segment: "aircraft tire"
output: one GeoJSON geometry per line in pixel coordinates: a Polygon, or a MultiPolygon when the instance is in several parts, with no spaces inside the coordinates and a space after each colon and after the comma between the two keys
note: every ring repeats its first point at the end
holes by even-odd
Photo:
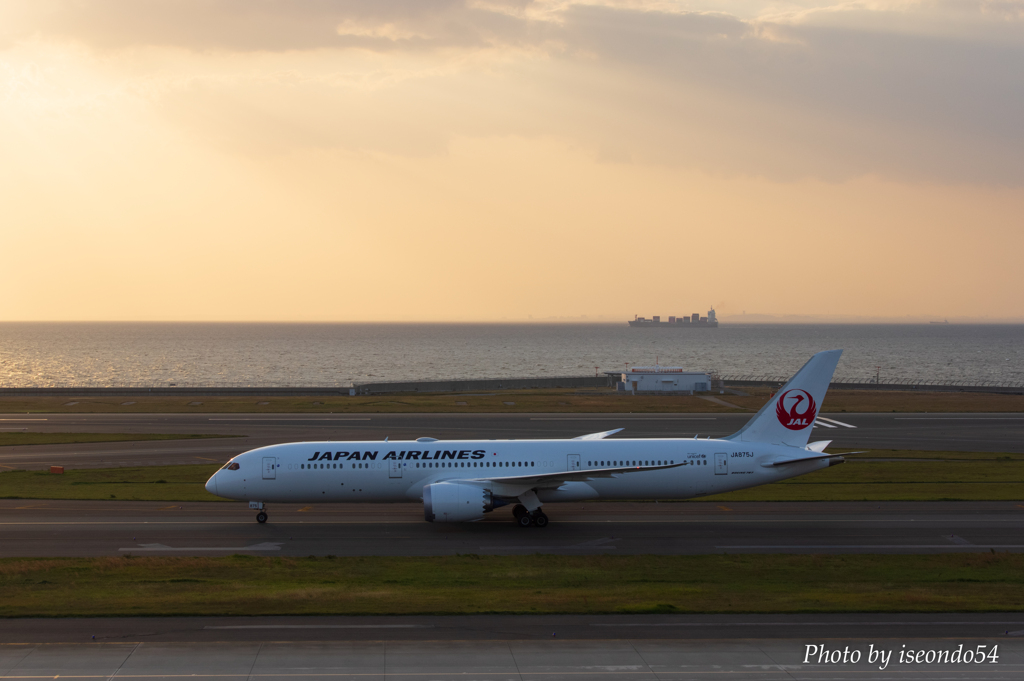
{"type": "Polygon", "coordinates": [[[513,515],[517,520],[523,516],[528,514],[526,507],[522,504],[516,504],[511,511],[513,515]]]}
{"type": "Polygon", "coordinates": [[[542,512],[536,512],[533,517],[533,521],[534,525],[540,528],[546,527],[549,523],[548,517],[542,512]]]}
{"type": "Polygon", "coordinates": [[[533,518],[527,513],[527,514],[522,515],[517,518],[517,524],[521,527],[530,527],[534,522],[533,518]]]}
{"type": "Polygon", "coordinates": [[[266,512],[261,511],[256,515],[257,522],[261,524],[266,523],[268,516],[266,512]]]}

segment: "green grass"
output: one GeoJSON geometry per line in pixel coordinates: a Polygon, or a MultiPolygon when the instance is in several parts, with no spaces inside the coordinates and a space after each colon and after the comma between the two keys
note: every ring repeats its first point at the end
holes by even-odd
{"type": "MultiPolygon", "coordinates": [[[[699,501],[855,501],[1024,500],[1024,456],[993,453],[894,451],[875,451],[864,456],[905,459],[901,461],[847,463],[781,482],[703,498],[699,501]],[[940,461],[928,461],[921,458],[936,458],[940,461]]],[[[69,470],[61,476],[37,471],[0,471],[0,498],[183,501],[223,500],[206,492],[203,486],[219,465],[183,465],[184,466],[69,470]]]]}
{"type": "Polygon", "coordinates": [[[27,432],[0,432],[0,446],[40,445],[94,443],[132,441],[149,441],[195,439],[239,437],[235,435],[197,434],[160,434],[138,433],[49,433],[27,432]]]}
{"type": "Polygon", "coordinates": [[[1019,611],[1024,608],[1024,555],[1016,553],[939,555],[515,556],[313,558],[231,557],[125,557],[0,560],[0,617],[86,617],[90,616],[420,614],[511,613],[894,612],[958,612],[1019,611]]]}
{"type": "Polygon", "coordinates": [[[226,501],[208,493],[204,487],[206,480],[219,468],[220,464],[151,467],[67,470],[62,476],[39,471],[12,471],[0,472],[0,498],[84,500],[205,501],[226,501]]]}
{"type": "Polygon", "coordinates": [[[773,484],[702,498],[711,501],[927,501],[949,500],[980,501],[984,500],[1001,501],[1024,500],[1024,457],[1017,455],[981,453],[876,451],[860,457],[900,458],[904,461],[851,462],[773,484]],[[941,461],[926,461],[921,458],[937,458],[941,461]]]}

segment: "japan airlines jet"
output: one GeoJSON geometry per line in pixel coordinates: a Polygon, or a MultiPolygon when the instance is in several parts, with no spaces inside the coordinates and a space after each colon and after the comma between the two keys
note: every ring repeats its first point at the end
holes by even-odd
{"type": "Polygon", "coordinates": [[[427,522],[475,522],[497,507],[514,504],[513,513],[519,525],[545,527],[549,521],[542,509],[543,504],[592,499],[685,499],[757,486],[801,475],[843,462],[842,456],[823,452],[829,442],[808,443],[811,430],[842,351],[834,350],[816,353],[772,399],[737,433],[721,439],[606,439],[621,429],[558,440],[466,440],[442,441],[427,437],[401,442],[308,442],[273,445],[252,450],[234,457],[208,480],[206,489],[217,496],[249,501],[261,524],[267,520],[268,502],[395,502],[422,501],[427,522]]]}

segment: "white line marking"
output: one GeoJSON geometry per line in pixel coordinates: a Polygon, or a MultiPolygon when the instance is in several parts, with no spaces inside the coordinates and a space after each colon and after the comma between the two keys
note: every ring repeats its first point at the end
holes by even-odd
{"type": "MultiPolygon", "coordinates": [[[[701,514],[692,516],[671,518],[643,516],[644,520],[622,520],[598,518],[591,520],[578,520],[560,519],[558,524],[616,524],[643,523],[658,524],[719,523],[737,524],[758,523],[771,524],[808,522],[806,518],[770,518],[746,515],[725,517],[701,514]]],[[[157,521],[149,520],[127,521],[104,521],[0,522],[0,526],[76,526],[165,525],[251,525],[251,520],[192,521],[157,521]]],[[[420,518],[369,520],[350,519],[344,520],[316,520],[314,524],[327,525],[350,525],[401,524],[422,525],[422,515],[420,518]]],[[[944,524],[960,518],[943,515],[935,518],[856,518],[859,523],[894,523],[923,521],[927,523],[944,524]]],[[[1009,523],[1013,525],[1024,524],[1024,517],[985,517],[985,523],[1009,523]]],[[[813,522],[838,523],[849,523],[851,518],[845,516],[836,518],[815,518],[813,522]]],[[[311,525],[312,521],[278,521],[274,525],[311,525]]]]}
{"type": "Polygon", "coordinates": [[[204,630],[248,630],[271,629],[401,629],[424,628],[434,628],[434,625],[414,624],[393,624],[371,625],[285,625],[249,625],[227,626],[204,626],[204,630]]]}
{"type": "Polygon", "coordinates": [[[46,421],[49,419],[43,418],[39,419],[39,418],[34,419],[30,418],[31,419],[0,419],[0,421],[7,422],[21,422],[42,421],[46,421]]]}
{"type": "MultiPolygon", "coordinates": [[[[943,544],[945,545],[746,545],[716,546],[717,549],[961,549],[959,545],[943,544]]],[[[1015,549],[1024,548],[1024,545],[969,545],[973,548],[984,549],[1015,549]]]]}
{"type": "Polygon", "coordinates": [[[255,421],[259,422],[278,421],[286,422],[297,421],[312,421],[333,422],[338,421],[342,422],[347,421],[370,421],[370,418],[268,418],[264,419],[250,418],[209,418],[208,421],[255,421]]]}
{"type": "Polygon", "coordinates": [[[530,421],[704,421],[717,420],[717,418],[711,417],[668,417],[664,418],[650,417],[624,417],[612,415],[606,418],[598,417],[532,417],[530,421]]]}
{"type": "Polygon", "coordinates": [[[176,548],[160,544],[143,544],[133,548],[119,548],[119,551],[125,552],[146,551],[180,551],[184,552],[205,551],[276,551],[281,549],[281,543],[264,542],[264,543],[243,547],[198,547],[176,548]]]}
{"type": "Polygon", "coordinates": [[[822,422],[820,419],[814,422],[814,425],[819,426],[821,426],[829,428],[837,428],[837,426],[822,422]]]}
{"type": "Polygon", "coordinates": [[[817,416],[819,421],[825,421],[839,425],[848,428],[856,429],[857,427],[853,425],[849,424],[837,420],[826,418],[821,416],[817,416]]]}
{"type": "Polygon", "coordinates": [[[1024,417],[894,417],[894,420],[1024,420],[1024,417]]]}
{"type": "Polygon", "coordinates": [[[747,622],[705,622],[652,623],[591,623],[590,626],[599,627],[681,627],[692,626],[711,627],[734,626],[851,626],[882,626],[886,625],[903,626],[934,625],[1015,625],[1021,623],[1010,621],[842,621],[832,622],[810,621],[793,622],[789,621],[777,622],[773,621],[747,622]]]}
{"type": "Polygon", "coordinates": [[[575,545],[565,546],[536,546],[480,547],[481,550],[565,550],[596,549],[616,549],[616,546],[608,546],[607,544],[616,540],[619,538],[607,537],[603,537],[597,539],[585,541],[575,545]]]}

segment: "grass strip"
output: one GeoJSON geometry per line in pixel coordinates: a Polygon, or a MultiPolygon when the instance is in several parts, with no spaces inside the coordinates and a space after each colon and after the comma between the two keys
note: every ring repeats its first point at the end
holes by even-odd
{"type": "Polygon", "coordinates": [[[505,556],[311,558],[249,557],[125,557],[0,560],[0,617],[168,616],[173,615],[339,615],[517,613],[663,613],[956,612],[1019,611],[1024,607],[1024,554],[989,553],[940,555],[505,556]]]}
{"type": "Polygon", "coordinates": [[[27,432],[0,432],[0,446],[41,445],[95,443],[131,441],[157,441],[241,437],[236,435],[198,434],[162,434],[140,433],[49,433],[27,432]]]}
{"type": "Polygon", "coordinates": [[[938,461],[922,460],[929,452],[893,452],[884,453],[872,452],[871,456],[903,458],[897,461],[863,461],[851,462],[780,482],[702,498],[711,501],[1012,501],[1024,499],[1024,460],[1018,455],[975,453],[950,453],[959,459],[940,457],[938,461]]]}
{"type": "MultiPolygon", "coordinates": [[[[865,461],[835,466],[782,482],[701,498],[700,501],[1003,501],[1024,500],[1024,458],[1018,455],[948,452],[959,459],[923,460],[914,456],[933,454],[929,452],[891,451],[884,454],[886,458],[904,459],[896,461],[865,461]]],[[[0,498],[87,500],[213,501],[222,499],[207,493],[203,485],[219,465],[205,465],[71,470],[60,476],[38,471],[0,471],[0,498]]]]}
{"type": "Polygon", "coordinates": [[[12,471],[0,472],[0,498],[78,500],[186,501],[226,501],[207,492],[203,486],[221,464],[99,469],[72,469],[59,476],[41,471],[12,471]]]}

